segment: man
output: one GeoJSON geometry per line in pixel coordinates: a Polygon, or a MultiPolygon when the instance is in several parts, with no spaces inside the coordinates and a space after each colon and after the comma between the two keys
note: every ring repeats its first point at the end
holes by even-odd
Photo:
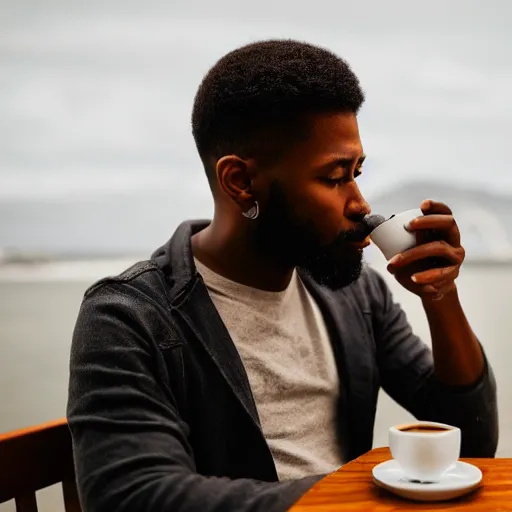
{"type": "Polygon", "coordinates": [[[421,298],[431,328],[433,353],[413,334],[402,311],[380,276],[360,263],[368,232],[364,219],[370,211],[356,184],[364,159],[356,116],[365,98],[357,78],[345,62],[324,49],[293,41],[269,41],[248,45],[223,57],[206,75],[196,95],[192,118],[193,132],[216,203],[213,221],[185,222],[151,259],[137,264],[119,276],[100,281],[86,292],[73,337],[68,414],[73,440],[78,483],[84,512],[278,511],[287,509],[320,478],[371,448],[378,391],[381,386],[416,417],[461,426],[463,456],[494,456],[498,437],[495,381],[480,345],[461,309],[455,283],[464,255],[456,223],[447,205],[428,200],[421,205],[425,215],[408,226],[424,243],[390,260],[389,269],[406,288],[421,298]],[[424,233],[436,233],[436,240],[426,242],[424,233]]]}

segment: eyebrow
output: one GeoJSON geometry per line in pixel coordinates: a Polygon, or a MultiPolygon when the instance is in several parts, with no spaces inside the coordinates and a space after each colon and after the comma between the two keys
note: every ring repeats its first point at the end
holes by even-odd
{"type": "MultiPolygon", "coordinates": [[[[321,164],[318,168],[320,170],[331,167],[335,165],[340,167],[347,168],[353,164],[354,158],[341,156],[337,156],[330,159],[321,164]]],[[[366,158],[366,154],[364,154],[357,160],[357,165],[362,165],[366,158]]]]}

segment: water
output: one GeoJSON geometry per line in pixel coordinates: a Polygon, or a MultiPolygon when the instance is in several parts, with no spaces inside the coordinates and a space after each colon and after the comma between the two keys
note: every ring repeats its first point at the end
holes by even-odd
{"type": "MultiPolygon", "coordinates": [[[[64,416],[67,390],[68,370],[68,356],[72,331],[84,290],[92,281],[94,272],[100,277],[116,269],[116,264],[91,267],[87,280],[83,275],[77,281],[64,273],[53,273],[53,280],[42,280],[33,272],[32,280],[0,281],[0,338],[2,342],[0,365],[0,432],[35,424],[64,416]]],[[[495,371],[499,387],[500,420],[501,434],[498,456],[512,458],[512,410],[507,407],[512,397],[512,374],[509,369],[509,362],[512,358],[512,345],[509,338],[512,331],[512,317],[508,300],[512,286],[512,266],[469,266],[463,269],[459,282],[460,293],[465,309],[473,327],[485,347],[490,361],[495,371]]],[[[387,445],[387,429],[392,424],[408,420],[411,416],[383,394],[380,401],[375,429],[375,446],[387,445]]],[[[400,287],[391,277],[387,277],[397,300],[402,304],[415,331],[425,340],[429,340],[428,327],[419,300],[400,287]]],[[[41,512],[61,511],[59,489],[51,488],[40,493],[41,512]]],[[[15,512],[14,503],[0,505],[0,512],[15,512]]],[[[118,262],[119,270],[124,266],[126,262],[118,262]]]]}

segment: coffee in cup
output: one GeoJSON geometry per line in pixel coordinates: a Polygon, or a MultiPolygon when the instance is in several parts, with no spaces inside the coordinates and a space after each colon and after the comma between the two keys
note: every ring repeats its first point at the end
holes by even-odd
{"type": "Polygon", "coordinates": [[[428,425],[420,423],[413,425],[408,425],[404,427],[398,429],[402,432],[413,432],[420,433],[435,434],[445,432],[450,429],[444,427],[438,426],[428,425]]]}
{"type": "Polygon", "coordinates": [[[423,482],[434,482],[439,481],[442,475],[456,463],[460,455],[461,433],[459,428],[445,424],[433,422],[425,422],[421,421],[408,424],[391,427],[389,431],[389,444],[392,456],[399,464],[407,477],[411,480],[423,482]]]}

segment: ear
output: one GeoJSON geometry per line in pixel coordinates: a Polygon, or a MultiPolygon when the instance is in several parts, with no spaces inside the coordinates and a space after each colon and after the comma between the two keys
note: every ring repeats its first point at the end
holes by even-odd
{"type": "Polygon", "coordinates": [[[216,166],[216,172],[218,185],[223,192],[227,195],[244,210],[252,206],[255,200],[253,195],[252,184],[253,164],[252,159],[243,159],[235,155],[227,155],[218,160],[216,166]]]}

